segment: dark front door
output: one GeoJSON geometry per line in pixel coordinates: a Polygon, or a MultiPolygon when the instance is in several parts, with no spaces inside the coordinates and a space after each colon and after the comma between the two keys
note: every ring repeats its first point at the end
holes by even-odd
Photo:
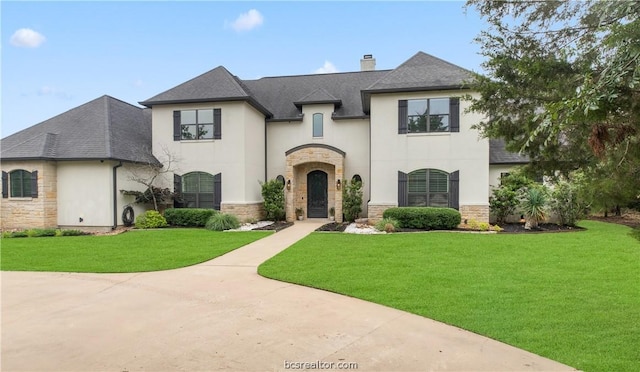
{"type": "Polygon", "coordinates": [[[307,218],[326,218],[328,211],[327,178],[327,173],[319,170],[310,172],[307,176],[307,218]]]}

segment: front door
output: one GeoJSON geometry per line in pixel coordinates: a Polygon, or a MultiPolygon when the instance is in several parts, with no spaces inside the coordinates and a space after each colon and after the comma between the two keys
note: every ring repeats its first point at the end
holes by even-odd
{"type": "Polygon", "coordinates": [[[326,218],[328,215],[327,173],[318,170],[310,172],[307,176],[307,218],[326,218]]]}

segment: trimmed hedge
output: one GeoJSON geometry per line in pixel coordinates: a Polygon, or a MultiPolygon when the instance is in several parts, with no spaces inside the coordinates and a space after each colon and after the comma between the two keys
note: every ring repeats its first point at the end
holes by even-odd
{"type": "Polygon", "coordinates": [[[164,215],[168,224],[174,226],[197,227],[204,227],[209,219],[209,218],[218,213],[216,210],[211,209],[189,208],[171,208],[165,210],[164,215]]]}
{"type": "Polygon", "coordinates": [[[383,218],[391,218],[397,220],[402,228],[433,230],[451,230],[456,228],[461,222],[461,215],[457,210],[450,208],[422,207],[394,207],[384,211],[383,218]]]}
{"type": "Polygon", "coordinates": [[[143,214],[138,216],[135,221],[135,227],[141,229],[157,228],[166,227],[167,225],[166,219],[157,211],[153,210],[148,210],[143,214]]]}

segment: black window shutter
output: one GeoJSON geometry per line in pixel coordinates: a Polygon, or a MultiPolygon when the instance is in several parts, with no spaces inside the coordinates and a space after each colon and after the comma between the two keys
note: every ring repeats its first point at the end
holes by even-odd
{"type": "Polygon", "coordinates": [[[214,209],[219,210],[221,209],[221,173],[217,173],[219,174],[214,175],[214,209]]]}
{"type": "Polygon", "coordinates": [[[221,109],[214,109],[214,139],[221,139],[221,109]]]}
{"type": "Polygon", "coordinates": [[[180,111],[174,111],[173,114],[173,125],[174,137],[174,141],[180,141],[181,139],[181,118],[180,111]]]}
{"type": "Polygon", "coordinates": [[[398,171],[398,205],[399,207],[403,207],[408,205],[408,200],[407,179],[408,179],[407,174],[400,171],[398,171]]]}
{"type": "Polygon", "coordinates": [[[174,195],[174,208],[178,208],[182,207],[182,178],[179,174],[174,174],[174,193],[177,197],[177,199],[174,195]]]}
{"type": "Polygon", "coordinates": [[[449,208],[459,209],[459,171],[456,171],[449,174],[449,208]]]}
{"type": "Polygon", "coordinates": [[[449,109],[450,113],[450,128],[451,132],[460,132],[460,109],[459,98],[450,98],[450,105],[449,109]]]}
{"type": "Polygon", "coordinates": [[[2,171],[2,198],[8,198],[8,173],[4,171],[2,171]]]}
{"type": "Polygon", "coordinates": [[[37,198],[38,196],[38,172],[39,171],[35,170],[31,173],[31,197],[33,198],[37,198]]]}
{"type": "Polygon", "coordinates": [[[405,134],[407,133],[408,121],[408,104],[407,100],[399,100],[398,103],[398,133],[401,134],[405,134]]]}

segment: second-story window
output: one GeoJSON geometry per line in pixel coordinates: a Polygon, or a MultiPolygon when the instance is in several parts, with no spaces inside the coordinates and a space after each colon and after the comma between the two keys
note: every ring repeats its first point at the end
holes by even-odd
{"type": "Polygon", "coordinates": [[[453,97],[451,98],[440,98],[401,100],[398,101],[398,134],[415,133],[460,132],[460,107],[458,98],[453,97]]]}
{"type": "Polygon", "coordinates": [[[319,113],[315,113],[314,115],[313,113],[313,127],[312,131],[313,137],[323,137],[323,114],[319,113]]]}
{"type": "Polygon", "coordinates": [[[194,140],[221,139],[221,109],[195,109],[191,110],[174,111],[174,140],[194,140]]]}

